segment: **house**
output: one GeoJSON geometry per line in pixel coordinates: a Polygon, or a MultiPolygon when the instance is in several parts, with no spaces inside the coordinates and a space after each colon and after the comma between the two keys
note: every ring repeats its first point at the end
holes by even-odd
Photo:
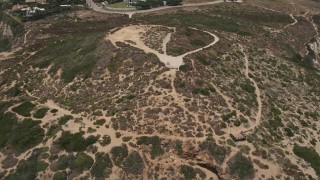
{"type": "Polygon", "coordinates": [[[148,0],[123,0],[123,2],[125,2],[129,4],[130,5],[132,5],[140,1],[146,2],[148,0]]]}
{"type": "Polygon", "coordinates": [[[25,15],[25,17],[32,17],[36,15],[38,11],[39,12],[44,12],[45,10],[44,8],[34,7],[29,7],[21,9],[22,13],[23,11],[25,15]]]}
{"type": "Polygon", "coordinates": [[[234,134],[230,133],[230,137],[232,138],[234,142],[245,141],[246,140],[246,136],[244,132],[240,132],[240,134],[234,134]]]}
{"type": "Polygon", "coordinates": [[[35,3],[46,4],[47,2],[47,0],[25,0],[26,3],[35,3]]]}
{"type": "Polygon", "coordinates": [[[13,6],[12,7],[12,12],[15,12],[24,8],[28,8],[30,6],[26,5],[22,5],[18,4],[13,6]]]}

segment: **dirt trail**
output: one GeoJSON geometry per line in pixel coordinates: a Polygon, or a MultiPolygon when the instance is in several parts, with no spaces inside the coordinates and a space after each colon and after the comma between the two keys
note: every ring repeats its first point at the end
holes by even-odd
{"type": "Polygon", "coordinates": [[[240,51],[244,54],[245,66],[245,76],[254,84],[256,96],[257,96],[258,108],[258,112],[257,110],[255,121],[256,119],[254,126],[252,126],[248,129],[246,131],[252,130],[257,127],[260,123],[262,111],[262,106],[261,93],[259,88],[255,80],[249,76],[249,63],[247,55],[244,51],[242,46],[240,44],[240,51]]]}
{"type": "Polygon", "coordinates": [[[290,17],[295,21],[293,23],[289,24],[284,27],[284,30],[288,28],[289,26],[293,26],[298,22],[296,18],[294,17],[292,13],[291,12],[290,17]]]}
{"type": "MultiPolygon", "coordinates": [[[[164,40],[163,39],[162,51],[163,51],[166,56],[167,54],[167,45],[171,39],[171,37],[172,33],[168,33],[164,40]]],[[[174,33],[176,31],[174,27],[174,33]]]]}
{"type": "MultiPolygon", "coordinates": [[[[125,14],[129,16],[129,18],[133,18],[131,17],[135,14],[153,12],[168,9],[176,9],[186,7],[196,7],[206,5],[210,5],[222,3],[225,1],[223,0],[218,0],[211,2],[199,3],[195,3],[185,4],[178,6],[164,6],[156,8],[149,9],[147,10],[143,10],[123,11],[111,10],[105,9],[99,6],[91,0],[86,0],[86,2],[88,6],[89,7],[95,11],[103,13],[114,14],[125,14]]],[[[239,3],[241,3],[240,0],[239,3]]]]}
{"type": "Polygon", "coordinates": [[[24,41],[23,45],[25,45],[27,42],[27,37],[28,35],[31,31],[32,30],[28,30],[24,36],[24,41]]]}

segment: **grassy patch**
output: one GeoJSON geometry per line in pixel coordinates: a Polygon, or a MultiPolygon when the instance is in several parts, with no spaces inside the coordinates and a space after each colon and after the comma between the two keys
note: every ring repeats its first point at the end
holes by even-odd
{"type": "Polygon", "coordinates": [[[77,75],[85,79],[89,77],[96,63],[100,58],[99,53],[94,53],[100,38],[101,33],[92,33],[87,36],[80,35],[76,35],[65,38],[58,39],[53,43],[49,44],[38,52],[36,55],[38,57],[33,64],[33,66],[41,68],[45,68],[52,64],[52,66],[49,71],[51,73],[56,73],[60,69],[62,69],[61,79],[66,83],[71,82],[77,75]]]}
{"type": "Polygon", "coordinates": [[[126,8],[128,4],[129,3],[122,2],[119,2],[115,3],[110,3],[106,6],[113,8],[126,8]]]}

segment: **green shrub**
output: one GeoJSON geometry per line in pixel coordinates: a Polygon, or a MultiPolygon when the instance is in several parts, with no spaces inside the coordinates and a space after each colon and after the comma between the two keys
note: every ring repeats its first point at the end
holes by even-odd
{"type": "Polygon", "coordinates": [[[71,115],[65,115],[61,117],[58,119],[58,124],[60,125],[64,125],[71,119],[73,119],[73,116],[71,115]]]}
{"type": "Polygon", "coordinates": [[[228,171],[229,169],[231,175],[238,177],[240,180],[253,179],[254,177],[254,168],[251,160],[247,158],[240,153],[239,153],[235,155],[227,162],[228,167],[228,171]]]}
{"type": "Polygon", "coordinates": [[[21,152],[23,152],[41,143],[44,137],[44,130],[38,125],[42,122],[40,121],[34,121],[31,119],[26,119],[21,122],[17,123],[15,127],[12,130],[8,138],[8,145],[15,148],[17,150],[21,152]]]}
{"type": "Polygon", "coordinates": [[[202,55],[197,55],[196,58],[200,63],[206,66],[210,65],[210,62],[208,61],[206,56],[202,55]]]}
{"type": "Polygon", "coordinates": [[[182,165],[180,168],[180,172],[184,175],[184,179],[188,180],[195,179],[196,177],[196,173],[193,167],[186,165],[182,165]]]}
{"type": "Polygon", "coordinates": [[[179,67],[179,69],[180,71],[185,72],[189,71],[191,68],[186,64],[182,65],[179,67]]]}
{"type": "Polygon", "coordinates": [[[146,145],[150,145],[150,144],[152,145],[151,156],[152,158],[163,155],[164,153],[164,151],[161,146],[161,141],[159,137],[157,136],[150,137],[144,136],[140,136],[142,137],[139,137],[137,141],[137,145],[142,145],[142,144],[146,145]]]}
{"type": "Polygon", "coordinates": [[[67,180],[68,177],[66,172],[64,171],[60,172],[56,172],[54,175],[52,180],[67,180]]]}
{"type": "Polygon", "coordinates": [[[126,137],[122,137],[122,141],[125,142],[127,142],[131,140],[133,138],[130,136],[124,136],[126,137]]]}
{"type": "Polygon", "coordinates": [[[0,41],[0,52],[6,51],[10,49],[11,45],[11,42],[9,38],[5,38],[1,40],[0,41]]]}
{"type": "Polygon", "coordinates": [[[34,114],[33,117],[36,118],[40,119],[44,117],[48,111],[50,109],[48,108],[40,108],[42,109],[38,109],[34,114]]]}
{"type": "Polygon", "coordinates": [[[87,138],[86,139],[84,138],[82,133],[80,132],[78,132],[74,134],[71,134],[68,130],[67,132],[63,132],[60,138],[58,139],[57,144],[62,148],[68,151],[79,152],[86,150],[86,148],[90,145],[94,144],[99,138],[99,136],[90,136],[87,138]]]}
{"type": "Polygon", "coordinates": [[[241,88],[249,93],[254,93],[255,91],[255,87],[252,85],[248,83],[244,84],[241,84],[240,86],[241,88]]]}
{"type": "Polygon", "coordinates": [[[13,86],[15,87],[10,88],[7,92],[8,95],[12,97],[14,97],[18,96],[21,92],[21,91],[18,86],[13,86]]]}
{"type": "Polygon", "coordinates": [[[285,132],[286,132],[287,136],[292,137],[294,136],[294,134],[290,128],[284,128],[285,132]]]}
{"type": "Polygon", "coordinates": [[[206,44],[203,40],[197,39],[193,39],[195,40],[191,40],[191,44],[194,46],[198,47],[202,47],[206,46],[206,44]]]}
{"type": "Polygon", "coordinates": [[[46,168],[50,165],[49,164],[43,161],[39,162],[36,164],[36,171],[39,172],[44,171],[46,169],[48,169],[46,168]]]}
{"type": "Polygon", "coordinates": [[[49,128],[46,134],[46,136],[52,137],[53,136],[57,134],[55,133],[57,133],[61,130],[63,129],[57,124],[52,124],[49,128]]]}
{"type": "Polygon", "coordinates": [[[314,148],[308,147],[298,146],[300,145],[295,144],[293,150],[294,154],[305,160],[306,162],[310,163],[311,166],[315,171],[318,176],[320,176],[320,156],[314,148]]]}
{"type": "Polygon", "coordinates": [[[222,116],[223,121],[228,121],[231,117],[236,116],[236,111],[233,111],[227,114],[223,115],[222,116]]]}
{"type": "Polygon", "coordinates": [[[238,127],[241,125],[241,121],[237,119],[237,120],[234,121],[234,125],[238,127]]]}
{"type": "Polygon", "coordinates": [[[112,172],[112,169],[113,165],[111,160],[108,154],[99,152],[95,154],[95,162],[92,167],[90,171],[92,176],[93,176],[98,179],[100,178],[103,179],[108,178],[112,172]]]}
{"type": "Polygon", "coordinates": [[[57,109],[53,109],[49,111],[52,113],[55,113],[59,111],[57,109]]]}
{"type": "Polygon", "coordinates": [[[103,146],[107,145],[111,143],[111,139],[109,135],[105,135],[102,137],[102,141],[100,141],[100,144],[103,146]]]}
{"type": "Polygon", "coordinates": [[[122,167],[125,172],[129,174],[142,174],[144,168],[144,164],[143,160],[141,156],[137,151],[130,153],[128,157],[124,160],[123,165],[123,167],[122,167]]]}
{"type": "Polygon", "coordinates": [[[227,152],[225,148],[216,144],[215,142],[209,139],[200,144],[199,146],[201,150],[207,150],[209,153],[215,160],[218,164],[222,164],[226,156],[227,152]]]}
{"type": "Polygon", "coordinates": [[[280,116],[282,114],[281,110],[273,105],[271,108],[271,110],[272,114],[276,116],[280,116]]]}
{"type": "Polygon", "coordinates": [[[98,119],[100,120],[96,120],[94,124],[94,125],[98,125],[101,126],[106,123],[106,120],[104,119],[98,119]]]}
{"type": "Polygon", "coordinates": [[[37,178],[37,174],[38,170],[42,168],[42,169],[46,166],[43,162],[43,164],[39,166],[38,164],[42,162],[37,161],[42,153],[42,150],[40,149],[34,149],[31,154],[30,157],[25,160],[21,160],[17,166],[16,171],[13,173],[11,173],[3,179],[8,180],[20,180],[24,179],[28,180],[35,179],[37,178]]]}
{"type": "Polygon", "coordinates": [[[126,145],[127,144],[122,144],[122,146],[114,146],[111,150],[112,159],[115,165],[120,166],[125,158],[128,156],[128,149],[126,145]]]}
{"type": "MultiPolygon", "coordinates": [[[[17,126],[18,122],[18,120],[15,114],[11,113],[5,113],[0,112],[0,147],[1,149],[7,145],[8,144],[8,140],[10,137],[13,130],[14,132],[14,127],[17,126]]],[[[1,103],[2,108],[0,108],[1,111],[5,111],[6,107],[5,109],[4,107],[10,104],[1,103]]]]}
{"type": "Polygon", "coordinates": [[[71,161],[70,168],[73,171],[77,171],[75,172],[81,173],[86,170],[88,170],[90,169],[94,162],[93,158],[88,155],[84,153],[77,153],[74,159],[71,161]]]}
{"type": "Polygon", "coordinates": [[[58,158],[57,165],[58,169],[60,170],[64,170],[68,168],[70,166],[71,162],[74,158],[74,156],[72,155],[62,155],[58,158]]]}
{"type": "Polygon", "coordinates": [[[179,140],[176,140],[175,143],[175,148],[177,152],[177,153],[180,157],[183,153],[183,147],[182,149],[183,142],[179,140]]]}
{"type": "Polygon", "coordinates": [[[177,6],[181,4],[182,2],[182,0],[166,0],[168,6],[177,6]]]}
{"type": "Polygon", "coordinates": [[[15,112],[20,115],[25,117],[29,117],[31,116],[30,112],[32,111],[35,106],[35,105],[30,102],[31,101],[26,101],[17,106],[13,108],[12,109],[13,112],[15,112]]]}

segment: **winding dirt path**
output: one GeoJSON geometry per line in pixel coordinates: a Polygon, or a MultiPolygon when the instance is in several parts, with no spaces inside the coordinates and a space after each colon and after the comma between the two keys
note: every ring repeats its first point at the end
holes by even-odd
{"type": "Polygon", "coordinates": [[[289,24],[284,27],[284,30],[288,28],[289,26],[293,26],[298,22],[296,18],[294,17],[292,13],[291,12],[290,17],[295,21],[293,23],[289,24]]]}
{"type": "Polygon", "coordinates": [[[32,30],[28,30],[24,36],[24,41],[23,45],[25,45],[27,42],[27,37],[28,35],[31,31],[32,30]]]}
{"type": "Polygon", "coordinates": [[[244,51],[242,46],[240,44],[240,51],[244,54],[245,66],[245,75],[254,85],[255,89],[255,93],[257,97],[258,106],[258,110],[256,114],[255,121],[256,119],[254,126],[252,126],[248,129],[245,130],[248,131],[255,129],[259,124],[260,124],[262,111],[262,106],[261,93],[259,88],[255,80],[249,76],[249,63],[247,55],[244,51]]]}

